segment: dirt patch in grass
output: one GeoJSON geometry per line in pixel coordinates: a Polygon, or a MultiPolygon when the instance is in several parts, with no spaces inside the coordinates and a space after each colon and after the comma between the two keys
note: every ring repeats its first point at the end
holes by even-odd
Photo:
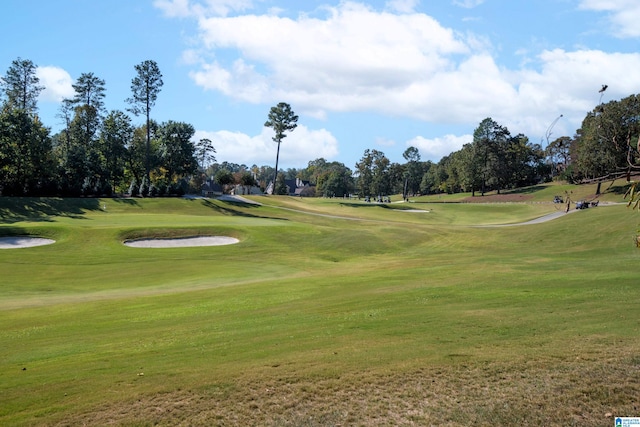
{"type": "Polygon", "coordinates": [[[493,194],[489,195],[470,197],[464,198],[462,201],[466,203],[508,203],[525,202],[529,200],[533,199],[534,196],[530,195],[520,194],[493,194]]]}
{"type": "Polygon", "coordinates": [[[496,425],[545,426],[579,425],[584,426],[613,425],[613,416],[634,416],[640,413],[640,357],[628,355],[624,357],[595,359],[521,361],[517,363],[478,363],[426,367],[404,372],[363,372],[309,378],[288,374],[273,368],[258,375],[237,378],[226,384],[212,385],[205,390],[176,391],[141,397],[135,401],[107,404],[89,413],[73,416],[56,425],[82,425],[217,426],[252,425],[273,426],[336,426],[340,425],[393,426],[432,425],[457,426],[492,426],[496,425]]]}

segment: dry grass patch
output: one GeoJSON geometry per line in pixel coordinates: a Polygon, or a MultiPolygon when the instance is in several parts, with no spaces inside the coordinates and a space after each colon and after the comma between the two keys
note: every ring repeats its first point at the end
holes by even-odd
{"type": "Polygon", "coordinates": [[[311,376],[284,372],[274,367],[200,390],[181,390],[140,397],[133,401],[112,403],[54,425],[61,426],[84,425],[224,426],[247,425],[282,426],[415,426],[433,425],[456,426],[493,426],[497,425],[544,426],[574,425],[587,426],[600,426],[612,423],[612,415],[632,416],[640,411],[640,357],[616,352],[589,358],[525,360],[510,362],[477,362],[425,367],[419,370],[384,372],[371,371],[311,376]]]}

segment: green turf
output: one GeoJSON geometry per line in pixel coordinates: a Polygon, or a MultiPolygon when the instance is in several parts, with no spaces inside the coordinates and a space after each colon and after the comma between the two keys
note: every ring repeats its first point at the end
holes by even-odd
{"type": "Polygon", "coordinates": [[[492,204],[457,204],[427,203],[378,205],[346,200],[261,197],[262,207],[209,200],[156,199],[116,200],[0,199],[0,235],[37,235],[57,240],[51,246],[0,251],[0,398],[0,425],[102,425],[112,421],[118,425],[391,425],[427,424],[468,425],[506,424],[509,419],[524,425],[609,425],[605,413],[632,416],[640,391],[640,287],[637,270],[640,252],[633,244],[639,217],[623,205],[601,207],[573,213],[550,222],[528,226],[479,228],[472,225],[515,223],[557,211],[552,203],[492,204]],[[241,239],[238,245],[197,248],[147,249],[125,247],[123,239],[147,236],[166,237],[225,234],[241,239]],[[401,212],[417,206],[430,212],[401,212]]]}

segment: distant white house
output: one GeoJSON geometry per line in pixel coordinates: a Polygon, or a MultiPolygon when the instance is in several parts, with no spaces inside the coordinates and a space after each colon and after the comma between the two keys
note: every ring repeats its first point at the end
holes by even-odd
{"type": "Polygon", "coordinates": [[[251,186],[249,187],[238,184],[237,184],[231,189],[230,194],[235,195],[261,195],[263,194],[260,188],[256,186],[251,186]]]}
{"type": "MultiPolygon", "coordinates": [[[[307,196],[312,194],[315,195],[315,186],[306,181],[296,178],[297,179],[285,180],[285,185],[287,189],[287,193],[291,196],[307,196]]],[[[273,181],[271,181],[265,190],[266,194],[273,194],[273,181]]]]}
{"type": "MultiPolygon", "coordinates": [[[[211,179],[205,182],[202,187],[202,196],[207,197],[217,197],[223,195],[224,193],[222,186],[211,179]]],[[[256,186],[247,187],[238,184],[230,188],[231,187],[227,186],[227,190],[229,194],[236,195],[261,195],[263,194],[260,188],[256,186]]]]}

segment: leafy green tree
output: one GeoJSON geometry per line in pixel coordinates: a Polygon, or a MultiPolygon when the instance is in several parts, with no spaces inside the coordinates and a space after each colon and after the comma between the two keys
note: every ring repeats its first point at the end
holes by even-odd
{"type": "Polygon", "coordinates": [[[75,112],[76,116],[82,116],[82,121],[85,127],[85,135],[81,143],[88,145],[94,137],[97,130],[100,126],[102,112],[104,109],[105,85],[105,81],[99,78],[92,73],[82,73],[73,86],[76,93],[70,102],[76,107],[75,112]]]}
{"type": "Polygon", "coordinates": [[[459,172],[460,184],[463,189],[472,193],[472,197],[475,196],[475,191],[481,186],[481,169],[480,156],[478,156],[476,151],[477,145],[471,143],[463,144],[462,148],[459,152],[460,169],[459,172]]]}
{"type": "Polygon", "coordinates": [[[606,104],[598,106],[585,117],[575,139],[575,148],[572,153],[572,163],[577,180],[587,178],[601,181],[618,174],[624,174],[638,163],[638,150],[636,144],[637,139],[640,134],[640,95],[632,95],[619,101],[612,101],[606,104]]]}
{"type": "Polygon", "coordinates": [[[125,167],[127,156],[127,146],[132,142],[134,130],[130,117],[123,112],[115,110],[109,113],[103,122],[99,143],[99,150],[105,165],[104,170],[106,171],[105,178],[110,184],[112,190],[115,191],[124,178],[125,167]]]}
{"type": "Polygon", "coordinates": [[[640,95],[632,95],[617,101],[612,101],[602,106],[599,110],[598,120],[602,135],[606,141],[609,141],[615,151],[619,153],[620,164],[616,166],[624,168],[636,165],[638,158],[637,141],[640,134],[640,95]]]}
{"type": "Polygon", "coordinates": [[[65,128],[62,134],[64,145],[57,150],[61,163],[61,173],[64,192],[71,195],[109,194],[112,189],[110,182],[111,173],[102,156],[99,140],[99,134],[102,124],[103,99],[105,95],[104,80],[98,78],[92,73],[82,73],[73,86],[76,95],[72,98],[63,100],[59,116],[64,120],[65,128]]]}
{"type": "MultiPolygon", "coordinates": [[[[125,178],[130,182],[134,180],[138,187],[145,175],[146,161],[146,140],[147,130],[146,126],[141,126],[139,127],[135,127],[133,133],[133,138],[127,146],[126,155],[125,178]]],[[[151,135],[154,135],[158,125],[153,121],[151,121],[151,135]]]]}
{"type": "Polygon", "coordinates": [[[182,122],[169,121],[162,124],[158,130],[161,166],[164,177],[168,182],[175,182],[180,178],[196,172],[198,167],[197,160],[195,156],[195,147],[191,140],[195,132],[194,127],[190,124],[182,122]]]}
{"type": "Polygon", "coordinates": [[[215,182],[222,186],[223,192],[224,194],[226,187],[234,182],[234,178],[232,172],[226,169],[221,169],[216,172],[214,179],[214,183],[215,182]]]}
{"type": "Polygon", "coordinates": [[[460,151],[456,151],[443,158],[443,170],[445,174],[445,178],[441,185],[442,191],[451,194],[462,191],[462,183],[463,165],[460,151]]]}
{"type": "Polygon", "coordinates": [[[0,179],[0,185],[3,194],[24,195],[40,193],[51,184],[49,175],[52,163],[52,144],[48,129],[44,127],[35,114],[37,110],[37,97],[44,87],[39,85],[39,80],[36,74],[36,67],[32,61],[18,58],[12,62],[5,76],[0,79],[0,86],[5,97],[0,113],[0,179]]]}
{"type": "Polygon", "coordinates": [[[505,158],[506,157],[508,161],[507,166],[509,173],[504,183],[505,188],[518,188],[533,185],[539,182],[549,175],[549,169],[544,162],[544,151],[539,144],[531,144],[527,136],[519,134],[509,139],[505,158]]]}
{"type": "Polygon", "coordinates": [[[361,197],[366,197],[371,196],[372,192],[373,172],[373,157],[370,149],[366,149],[363,156],[360,161],[355,164],[355,171],[357,179],[357,188],[361,197]]]}
{"type": "Polygon", "coordinates": [[[327,161],[323,158],[319,158],[308,162],[307,167],[300,171],[300,178],[307,181],[317,184],[319,176],[326,172],[328,165],[327,161]]]}
{"type": "Polygon", "coordinates": [[[264,165],[259,167],[257,165],[253,165],[251,168],[252,173],[256,180],[256,185],[258,185],[263,192],[266,191],[269,181],[273,179],[274,173],[274,167],[264,165]]]}
{"type": "Polygon", "coordinates": [[[473,138],[473,142],[476,146],[476,152],[480,157],[481,191],[483,196],[491,185],[499,190],[502,180],[501,172],[505,160],[502,156],[509,135],[509,131],[490,118],[485,118],[474,131],[473,138]]]}
{"type": "Polygon", "coordinates": [[[74,196],[82,194],[88,195],[102,186],[101,177],[104,173],[97,145],[98,133],[100,123],[96,109],[91,106],[83,104],[74,108],[74,116],[64,134],[66,138],[66,146],[64,150],[60,150],[61,184],[63,194],[74,196]]]}
{"type": "Polygon", "coordinates": [[[152,60],[147,60],[135,66],[136,75],[132,80],[131,86],[132,96],[126,100],[131,106],[128,110],[136,116],[143,115],[146,117],[146,130],[145,175],[148,181],[150,179],[151,161],[151,122],[150,115],[151,109],[155,104],[158,95],[163,85],[162,75],[156,62],[152,60]]]}
{"type": "Polygon", "coordinates": [[[418,149],[412,146],[407,148],[403,154],[403,158],[407,161],[405,172],[405,184],[403,187],[403,197],[407,198],[409,194],[415,195],[420,189],[420,184],[423,173],[423,169],[420,160],[421,158],[418,149]]]}
{"type": "Polygon", "coordinates": [[[198,160],[201,171],[205,171],[208,165],[212,162],[216,161],[215,155],[216,151],[213,145],[211,140],[207,138],[201,138],[196,145],[196,149],[195,154],[198,160]]]}
{"type": "Polygon", "coordinates": [[[403,194],[405,193],[408,181],[408,165],[395,162],[389,164],[387,171],[387,177],[389,184],[388,194],[403,194]]]}
{"type": "Polygon", "coordinates": [[[278,173],[277,176],[275,183],[275,187],[273,191],[273,194],[278,195],[284,195],[288,194],[286,182],[285,183],[286,178],[284,173],[278,173]]]}
{"type": "Polygon", "coordinates": [[[374,161],[373,162],[373,181],[372,183],[374,191],[376,195],[388,195],[391,191],[391,184],[388,171],[390,163],[389,159],[381,151],[373,150],[374,161]]]}
{"type": "Polygon", "coordinates": [[[255,185],[256,182],[251,172],[245,170],[245,171],[241,172],[239,177],[238,178],[238,183],[244,187],[244,193],[246,194],[250,194],[251,187],[255,185]]]}
{"type": "Polygon", "coordinates": [[[71,142],[70,129],[71,125],[74,115],[74,110],[73,101],[70,99],[63,99],[60,106],[58,114],[56,116],[61,119],[64,125],[64,129],[58,137],[59,143],[57,147],[59,151],[59,157],[64,157],[70,146],[71,142]]]}
{"type": "Polygon", "coordinates": [[[438,185],[435,178],[436,178],[437,174],[435,173],[438,168],[439,170],[439,165],[429,161],[426,163],[425,170],[420,185],[420,192],[423,194],[431,194],[436,193],[438,189],[438,185]]]}
{"type": "Polygon", "coordinates": [[[570,156],[573,139],[567,136],[563,136],[556,139],[549,144],[545,150],[545,154],[550,160],[552,168],[552,173],[554,176],[558,173],[563,174],[571,162],[571,158],[570,156]]]}
{"type": "Polygon", "coordinates": [[[75,112],[74,117],[70,124],[69,132],[72,145],[73,144],[78,144],[87,148],[91,148],[97,138],[101,123],[100,118],[96,109],[89,105],[83,104],[83,105],[75,107],[74,112],[75,112]]]}
{"type": "Polygon", "coordinates": [[[279,154],[281,141],[286,137],[286,133],[294,130],[297,126],[298,116],[296,116],[288,103],[281,102],[271,108],[264,126],[272,128],[276,135],[272,137],[273,141],[277,143],[277,153],[274,176],[274,186],[276,185],[278,170],[279,154]]]}
{"type": "Polygon", "coordinates": [[[216,161],[215,156],[216,151],[210,139],[206,138],[202,138],[198,142],[194,144],[195,150],[194,156],[195,156],[198,166],[198,173],[192,175],[190,182],[191,192],[198,192],[207,179],[207,170],[211,165],[211,163],[216,161]]]}
{"type": "Polygon", "coordinates": [[[72,86],[76,93],[74,97],[71,100],[74,105],[87,105],[92,107],[99,112],[104,109],[105,85],[105,81],[99,78],[92,73],[82,73],[75,83],[72,86]]]}
{"type": "Polygon", "coordinates": [[[291,180],[295,179],[299,177],[299,172],[297,168],[287,168],[287,170],[283,172],[286,180],[291,180]]]}
{"type": "MultiPolygon", "coordinates": [[[[478,187],[484,192],[490,189],[496,189],[498,193],[502,190],[535,184],[549,174],[549,169],[544,163],[544,152],[539,144],[531,144],[526,136],[522,134],[511,136],[509,130],[490,119],[484,119],[474,133],[474,142],[466,144],[462,148],[441,159],[436,170],[431,175],[432,185],[437,186],[439,190],[451,193],[462,191],[470,191],[474,197],[478,187]]],[[[423,178],[423,184],[427,183],[423,178]]]]}
{"type": "Polygon", "coordinates": [[[366,149],[360,162],[356,163],[357,185],[361,196],[365,196],[388,195],[391,187],[389,179],[388,170],[390,162],[382,151],[366,149]]]}
{"type": "Polygon", "coordinates": [[[339,197],[350,194],[353,191],[354,187],[352,175],[352,171],[343,164],[338,162],[325,163],[322,166],[322,170],[316,171],[316,194],[322,195],[326,197],[339,197]]]}
{"type": "Polygon", "coordinates": [[[447,171],[447,165],[449,162],[449,156],[444,156],[439,162],[431,167],[428,173],[429,176],[428,180],[432,183],[433,192],[438,193],[447,192],[447,187],[446,183],[448,178],[447,171]]]}
{"type": "Polygon", "coordinates": [[[0,78],[0,83],[6,98],[5,102],[9,108],[15,108],[23,110],[29,114],[34,114],[37,110],[37,103],[38,97],[44,86],[39,85],[39,79],[36,74],[36,65],[30,60],[23,60],[19,58],[12,62],[4,77],[0,78]]]}
{"type": "Polygon", "coordinates": [[[26,110],[19,108],[2,108],[0,112],[0,194],[18,196],[27,195],[50,195],[54,190],[54,167],[52,143],[48,130],[36,117],[32,117],[26,110]]]}
{"type": "Polygon", "coordinates": [[[624,161],[620,154],[600,130],[600,120],[597,114],[593,113],[589,113],[583,121],[581,128],[581,132],[576,139],[574,166],[575,180],[590,179],[605,179],[611,172],[615,172],[620,164],[624,161]]]}

